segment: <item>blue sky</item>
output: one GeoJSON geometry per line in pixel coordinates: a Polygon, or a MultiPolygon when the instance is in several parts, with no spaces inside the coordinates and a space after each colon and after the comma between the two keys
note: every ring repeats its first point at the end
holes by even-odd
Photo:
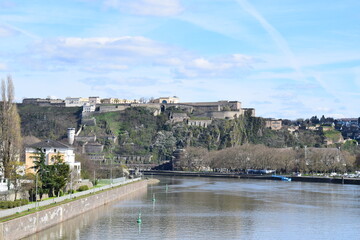
{"type": "Polygon", "coordinates": [[[257,116],[294,119],[323,115],[337,117],[359,117],[360,93],[360,0],[329,1],[291,0],[109,0],[41,0],[24,1],[0,0],[0,79],[10,74],[14,82],[17,101],[27,97],[49,97],[64,98],[68,96],[93,96],[138,99],[142,97],[179,96],[183,102],[198,101],[241,100],[243,107],[255,107],[257,116]]]}

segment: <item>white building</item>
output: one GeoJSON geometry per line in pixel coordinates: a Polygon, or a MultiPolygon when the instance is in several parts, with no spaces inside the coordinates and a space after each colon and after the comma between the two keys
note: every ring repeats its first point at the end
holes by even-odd
{"type": "Polygon", "coordinates": [[[81,112],[95,112],[96,108],[96,105],[88,103],[85,103],[83,106],[83,111],[81,112]]]}
{"type": "Polygon", "coordinates": [[[33,168],[35,159],[34,160],[34,155],[40,150],[45,153],[45,164],[49,165],[53,164],[55,156],[60,155],[66,164],[70,165],[70,169],[80,176],[81,167],[81,163],[75,161],[75,156],[74,149],[67,145],[57,141],[51,140],[46,140],[26,147],[25,160],[26,172],[34,172],[33,168]]]}

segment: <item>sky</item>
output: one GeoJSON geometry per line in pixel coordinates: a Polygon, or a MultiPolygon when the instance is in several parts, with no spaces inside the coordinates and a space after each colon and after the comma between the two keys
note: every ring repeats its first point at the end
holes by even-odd
{"type": "Polygon", "coordinates": [[[132,99],[173,96],[178,96],[182,102],[230,100],[241,101],[244,108],[256,108],[256,116],[293,119],[324,115],[337,118],[346,117],[359,117],[360,95],[360,1],[356,0],[301,0],[106,0],[21,0],[0,0],[0,78],[12,77],[15,87],[16,100],[21,102],[23,98],[37,97],[44,98],[48,97],[57,98],[98,96],[102,98],[110,97],[132,99]]]}

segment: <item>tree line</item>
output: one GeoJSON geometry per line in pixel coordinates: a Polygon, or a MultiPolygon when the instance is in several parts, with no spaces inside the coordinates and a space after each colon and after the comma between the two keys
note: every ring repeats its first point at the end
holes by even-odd
{"type": "Polygon", "coordinates": [[[272,148],[264,145],[246,144],[215,151],[209,151],[205,148],[187,147],[176,163],[176,167],[181,170],[199,171],[204,170],[214,171],[218,169],[226,169],[230,171],[242,172],[244,173],[249,169],[256,169],[260,170],[264,169],[273,170],[283,173],[299,172],[304,173],[319,173],[342,172],[351,172],[358,168],[360,164],[360,155],[355,155],[337,148],[272,148]]]}

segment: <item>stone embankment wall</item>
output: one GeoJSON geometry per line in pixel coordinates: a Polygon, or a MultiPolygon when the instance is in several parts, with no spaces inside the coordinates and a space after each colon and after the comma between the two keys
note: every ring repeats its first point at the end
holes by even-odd
{"type": "MultiPolygon", "coordinates": [[[[227,178],[235,178],[248,179],[271,180],[280,180],[277,178],[275,178],[270,175],[246,174],[229,173],[207,172],[196,172],[174,171],[151,170],[149,171],[143,171],[144,175],[155,175],[176,176],[199,177],[204,177],[227,178]]],[[[314,177],[302,176],[298,177],[285,175],[293,180],[291,181],[312,182],[322,183],[345,184],[349,184],[360,185],[360,178],[338,178],[318,177],[314,177]]]]}
{"type": "Polygon", "coordinates": [[[128,194],[143,188],[147,187],[147,181],[143,180],[126,185],[96,194],[74,201],[60,205],[41,211],[21,217],[6,222],[0,223],[0,240],[5,239],[7,240],[20,239],[45,229],[76,216],[110,202],[118,199],[128,194]]]}

